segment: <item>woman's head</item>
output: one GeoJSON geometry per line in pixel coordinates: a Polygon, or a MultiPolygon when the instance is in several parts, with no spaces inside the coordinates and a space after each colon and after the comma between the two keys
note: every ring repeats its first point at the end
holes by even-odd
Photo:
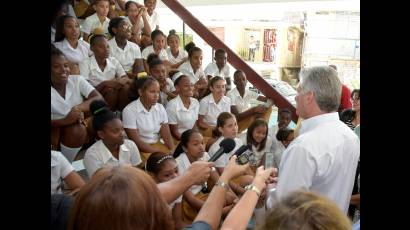
{"type": "Polygon", "coordinates": [[[209,89],[211,92],[214,98],[219,100],[220,99],[225,95],[226,89],[226,82],[223,78],[219,76],[216,76],[212,78],[211,79],[209,82],[209,89]]]}
{"type": "Polygon", "coordinates": [[[289,109],[285,108],[281,109],[279,109],[278,114],[278,127],[281,128],[286,128],[289,124],[291,121],[291,111],[289,109]]]}
{"type": "Polygon", "coordinates": [[[153,46],[154,50],[160,50],[165,48],[165,44],[166,38],[165,34],[160,30],[153,30],[151,34],[151,39],[153,43],[153,46]]]}
{"type": "Polygon", "coordinates": [[[167,43],[169,46],[171,50],[171,51],[176,52],[179,50],[180,40],[179,36],[177,35],[175,30],[170,30],[167,39],[167,43]]]}
{"type": "Polygon", "coordinates": [[[145,170],[151,174],[156,182],[159,183],[165,182],[170,180],[178,176],[178,167],[177,163],[174,158],[170,154],[166,154],[161,152],[155,152],[151,154],[147,160],[145,170]]]}
{"type": "Polygon", "coordinates": [[[358,111],[360,111],[360,89],[354,89],[351,93],[351,100],[352,102],[353,110],[358,111]]]}
{"type": "Polygon", "coordinates": [[[185,97],[193,97],[194,93],[193,95],[194,86],[187,75],[181,75],[175,80],[174,85],[180,96],[185,97]]]}
{"type": "Polygon", "coordinates": [[[215,56],[214,58],[218,67],[218,68],[222,68],[226,65],[227,59],[227,54],[225,50],[223,49],[217,49],[215,52],[215,56]]]}
{"type": "Polygon", "coordinates": [[[234,115],[228,112],[223,112],[219,114],[217,118],[217,122],[216,126],[213,131],[213,135],[217,137],[222,136],[226,138],[235,138],[237,135],[238,131],[238,127],[236,119],[234,115]]]}
{"type": "Polygon", "coordinates": [[[298,190],[291,193],[275,205],[267,215],[264,223],[256,228],[257,230],[278,229],[276,230],[285,229],[295,229],[318,230],[326,230],[330,229],[335,230],[350,230],[352,225],[350,221],[344,213],[339,209],[335,203],[327,198],[308,191],[298,190]]]}
{"type": "Polygon", "coordinates": [[[159,82],[154,78],[150,76],[146,77],[137,78],[139,79],[136,81],[136,87],[135,87],[138,91],[138,92],[141,102],[147,105],[152,106],[156,104],[158,102],[159,98],[160,89],[159,82]]]}
{"type": "Polygon", "coordinates": [[[152,178],[141,170],[127,166],[118,166],[116,167],[109,167],[100,169],[94,174],[89,182],[78,193],[72,208],[68,229],[84,230],[91,229],[120,229],[124,230],[145,229],[153,230],[156,229],[174,229],[174,225],[169,207],[161,195],[155,183],[152,178]]]}
{"type": "Polygon", "coordinates": [[[234,80],[235,81],[233,81],[238,90],[244,91],[247,83],[247,79],[245,74],[242,70],[236,70],[233,76],[234,80]]]}
{"type": "Polygon", "coordinates": [[[123,125],[120,119],[118,119],[114,113],[109,109],[104,101],[100,100],[97,100],[90,103],[90,111],[93,116],[92,127],[97,132],[97,136],[102,140],[103,140],[105,144],[114,145],[122,145],[124,142],[124,132],[123,125]]]}
{"type": "Polygon", "coordinates": [[[110,2],[108,1],[110,0],[95,0],[93,4],[93,8],[96,12],[98,16],[105,17],[109,16],[108,15],[110,2]]]}
{"type": "Polygon", "coordinates": [[[294,130],[286,128],[280,128],[277,133],[276,135],[276,139],[279,141],[281,141],[284,146],[287,147],[293,141],[294,137],[294,130]]]}
{"type": "Polygon", "coordinates": [[[95,34],[90,36],[90,48],[93,52],[95,57],[98,59],[103,59],[108,58],[110,53],[109,46],[108,42],[105,36],[100,34],[95,34]]]}
{"type": "Polygon", "coordinates": [[[165,80],[167,76],[167,70],[165,65],[161,59],[159,58],[157,54],[153,53],[147,57],[147,62],[149,67],[149,71],[150,75],[157,79],[160,83],[165,83],[165,80]]]}
{"type": "Polygon", "coordinates": [[[138,6],[137,2],[133,1],[127,1],[125,4],[125,9],[126,15],[130,18],[136,18],[138,14],[139,10],[139,4],[138,6]]]}
{"type": "Polygon", "coordinates": [[[264,150],[266,143],[268,131],[268,125],[266,121],[262,119],[257,119],[252,122],[247,131],[247,141],[248,145],[250,143],[255,146],[258,146],[258,151],[264,150]]]}
{"type": "Polygon", "coordinates": [[[78,39],[80,35],[80,29],[79,24],[76,19],[72,16],[68,15],[64,15],[57,18],[56,25],[55,43],[64,40],[64,38],[67,38],[67,40],[78,40],[78,39]]]}
{"type": "Polygon", "coordinates": [[[199,47],[193,46],[195,47],[190,48],[188,52],[188,57],[192,68],[195,70],[199,69],[202,65],[203,54],[201,49],[199,47]]]}
{"type": "Polygon", "coordinates": [[[64,54],[57,48],[53,45],[51,45],[51,83],[54,84],[66,84],[67,81],[70,74],[70,70],[68,61],[64,54]]]}
{"type": "Polygon", "coordinates": [[[158,1],[154,0],[144,0],[144,4],[147,9],[148,14],[151,15],[152,15],[153,12],[156,7],[156,2],[158,1]]]}
{"type": "Polygon", "coordinates": [[[126,21],[124,17],[116,17],[110,20],[108,30],[111,36],[116,38],[119,39],[129,40],[131,37],[131,25],[126,21]]]}
{"type": "Polygon", "coordinates": [[[196,159],[198,159],[202,157],[205,151],[205,147],[203,141],[203,137],[199,131],[200,130],[194,129],[188,129],[181,134],[181,138],[180,142],[174,152],[173,156],[176,158],[182,153],[184,152],[188,155],[186,156],[196,159]]]}

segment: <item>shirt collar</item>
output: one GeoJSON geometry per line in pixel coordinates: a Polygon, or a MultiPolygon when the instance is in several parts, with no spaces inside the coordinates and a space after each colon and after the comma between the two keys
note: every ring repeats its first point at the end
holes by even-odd
{"type": "Polygon", "coordinates": [[[141,112],[148,113],[154,110],[158,110],[157,111],[159,110],[158,105],[158,103],[152,106],[151,105],[150,111],[147,111],[145,107],[143,105],[140,99],[141,98],[138,98],[136,107],[137,112],[139,113],[141,112]]]}
{"type": "MultiPolygon", "coordinates": [[[[118,161],[118,159],[116,159],[105,145],[102,140],[100,140],[96,143],[98,151],[101,155],[103,163],[105,164],[111,159],[115,161],[118,161]]],[[[122,144],[120,147],[119,156],[120,158],[122,152],[126,152],[131,151],[124,145],[126,144],[122,144]]]]}
{"type": "MultiPolygon", "coordinates": [[[[177,104],[176,103],[177,111],[189,111],[189,108],[187,109],[184,105],[180,96],[179,94],[176,98],[177,104]]],[[[190,98],[190,106],[188,107],[191,107],[191,106],[193,102],[192,103],[192,98],[190,98]]]]}
{"type": "MultiPolygon", "coordinates": [[[[212,94],[213,93],[209,94],[210,99],[209,102],[210,103],[218,104],[214,101],[214,98],[212,94]]],[[[223,96],[220,101],[219,103],[227,103],[225,97],[226,96],[223,96]]]]}
{"type": "Polygon", "coordinates": [[[302,121],[301,124],[301,128],[299,133],[302,134],[314,129],[316,127],[321,124],[329,122],[331,122],[339,120],[339,116],[337,112],[330,112],[332,113],[327,113],[315,116],[308,119],[302,121]]]}
{"type": "Polygon", "coordinates": [[[113,49],[115,49],[122,52],[127,52],[130,47],[129,45],[129,41],[127,39],[124,49],[122,49],[118,46],[116,41],[114,36],[109,42],[109,45],[113,47],[113,49]]]}
{"type": "Polygon", "coordinates": [[[89,58],[91,59],[90,64],[90,70],[96,70],[100,72],[104,72],[106,69],[110,69],[113,65],[109,58],[106,58],[106,65],[104,71],[101,70],[98,64],[94,55],[93,55],[89,58]]]}

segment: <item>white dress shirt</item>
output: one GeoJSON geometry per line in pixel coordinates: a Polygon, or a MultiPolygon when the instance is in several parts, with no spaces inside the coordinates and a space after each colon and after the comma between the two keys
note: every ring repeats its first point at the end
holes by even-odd
{"type": "Polygon", "coordinates": [[[124,143],[120,147],[119,155],[119,159],[115,158],[110,151],[105,145],[101,139],[95,143],[89,148],[87,150],[84,156],[83,164],[86,169],[88,174],[90,177],[100,168],[107,166],[114,166],[125,165],[136,166],[141,163],[140,153],[136,145],[132,140],[124,139],[124,143]]]}
{"type": "Polygon", "coordinates": [[[225,96],[223,96],[221,100],[217,104],[214,100],[212,93],[200,100],[199,115],[204,115],[204,119],[203,119],[205,123],[211,126],[216,126],[217,118],[221,112],[231,112],[231,103],[229,98],[225,96]]]}
{"type": "Polygon", "coordinates": [[[339,116],[337,112],[333,112],[316,116],[303,121],[299,136],[290,144],[283,154],[279,169],[279,175],[276,193],[280,199],[294,190],[302,188],[310,190],[326,196],[335,202],[343,212],[347,213],[354,182],[356,170],[360,153],[360,148],[359,139],[349,127],[339,120],[339,116]]]}
{"type": "MultiPolygon", "coordinates": [[[[187,153],[181,153],[176,159],[176,161],[178,165],[179,174],[181,175],[185,172],[187,171],[191,164],[186,154],[187,153]]],[[[191,186],[190,190],[194,195],[198,194],[201,190],[202,189],[202,185],[195,185],[191,186]]],[[[202,158],[198,159],[198,161],[208,161],[210,157],[209,157],[208,153],[204,152],[204,156],[203,154],[202,158]]]]}
{"type": "Polygon", "coordinates": [[[110,47],[110,56],[115,57],[120,63],[125,71],[128,72],[132,71],[132,69],[136,59],[142,59],[141,51],[139,46],[133,42],[126,41],[126,45],[123,49],[119,47],[118,47],[117,43],[114,37],[112,39],[108,41],[108,43],[110,47]]]}
{"type": "MultiPolygon", "coordinates": [[[[155,53],[153,46],[154,45],[151,45],[147,47],[142,51],[142,56],[144,60],[147,60],[148,56],[152,53],[155,53]]],[[[163,49],[159,52],[161,53],[157,56],[159,56],[160,60],[164,61],[168,61],[168,57],[167,53],[165,49],[163,49]]]]}
{"type": "Polygon", "coordinates": [[[86,18],[82,27],[81,26],[81,31],[90,35],[92,33],[93,33],[96,28],[101,27],[102,27],[105,34],[108,34],[108,28],[110,19],[107,16],[103,22],[102,25],[97,15],[97,13],[94,13],[94,14],[86,18]]]}
{"type": "MultiPolygon", "coordinates": [[[[222,155],[222,156],[215,161],[215,167],[220,168],[224,168],[229,163],[229,159],[234,153],[237,149],[243,145],[243,142],[238,138],[234,138],[235,143],[235,147],[234,148],[231,152],[223,154],[222,155]]],[[[220,147],[219,145],[224,138],[223,136],[222,136],[218,138],[217,141],[212,144],[208,152],[208,153],[210,157],[217,152],[217,151],[220,147]]]]}
{"type": "Polygon", "coordinates": [[[112,57],[108,57],[106,60],[106,65],[103,72],[100,68],[95,58],[95,56],[91,56],[80,63],[79,67],[81,75],[91,83],[94,87],[98,86],[101,82],[114,79],[126,75],[124,70],[120,63],[116,58],[112,57]]]}
{"type": "Polygon", "coordinates": [[[183,59],[188,57],[188,53],[184,50],[180,48],[179,47],[179,51],[177,57],[175,58],[172,54],[170,47],[169,46],[166,50],[169,62],[172,64],[176,64],[182,61],[183,59]]]}
{"type": "Polygon", "coordinates": [[[70,44],[66,38],[65,37],[63,41],[57,42],[54,43],[55,47],[62,51],[66,57],[68,61],[74,63],[78,64],[82,62],[85,59],[89,57],[93,54],[91,50],[90,49],[90,45],[86,42],[82,40],[78,40],[78,44],[76,48],[73,48],[70,44]]]}
{"type": "MultiPolygon", "coordinates": [[[[194,71],[191,65],[189,60],[187,60],[187,61],[180,65],[178,69],[181,72],[185,75],[188,76],[192,84],[195,84],[201,77],[205,77],[205,74],[201,66],[194,74],[194,71]]],[[[173,79],[174,81],[176,80],[174,79],[173,79]]]]}
{"type": "Polygon", "coordinates": [[[168,124],[168,119],[166,111],[162,105],[158,103],[150,108],[148,112],[142,104],[140,98],[127,105],[124,109],[122,114],[123,118],[123,122],[124,128],[133,129],[137,129],[140,137],[143,141],[149,144],[153,144],[158,142],[160,138],[160,129],[163,124],[168,124]]]}
{"type": "Polygon", "coordinates": [[[169,124],[178,125],[178,132],[181,134],[185,131],[193,128],[198,118],[199,108],[199,103],[197,99],[191,97],[190,99],[190,103],[189,108],[186,108],[183,103],[179,95],[177,97],[168,102],[166,110],[168,115],[169,123],[169,124]]]}
{"type": "Polygon", "coordinates": [[[62,194],[62,189],[61,191],[60,185],[62,184],[62,180],[72,172],[74,171],[74,168],[69,162],[62,154],[61,152],[51,150],[51,194],[62,194]]]}
{"type": "Polygon", "coordinates": [[[219,76],[223,78],[230,78],[230,69],[228,65],[229,64],[225,64],[225,65],[220,72],[219,69],[216,63],[217,62],[212,62],[208,64],[204,70],[205,75],[219,76]]]}
{"type": "Polygon", "coordinates": [[[257,99],[259,95],[255,92],[247,89],[245,89],[244,97],[242,98],[237,88],[235,86],[235,88],[231,90],[227,93],[227,98],[228,96],[231,100],[231,105],[236,105],[237,108],[239,113],[241,113],[247,110],[252,107],[251,102],[252,100],[256,100],[257,99]]]}
{"type": "Polygon", "coordinates": [[[51,86],[51,119],[54,120],[61,119],[65,118],[67,114],[71,111],[72,107],[80,104],[85,100],[82,98],[87,98],[89,95],[95,88],[88,83],[81,75],[70,75],[67,80],[65,97],[64,98],[51,86]]]}

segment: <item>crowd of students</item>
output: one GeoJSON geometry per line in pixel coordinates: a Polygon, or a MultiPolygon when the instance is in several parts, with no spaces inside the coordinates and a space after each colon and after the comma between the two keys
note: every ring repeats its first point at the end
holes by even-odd
{"type": "MultiPolygon", "coordinates": [[[[314,209],[320,210],[311,215],[335,219],[326,223],[333,229],[348,229],[351,224],[345,214],[344,204],[332,204],[340,199],[329,195],[315,187],[313,178],[303,178],[313,184],[283,184],[294,176],[298,178],[299,169],[292,173],[294,165],[305,163],[294,152],[303,151],[308,159],[311,149],[302,149],[310,135],[296,133],[290,128],[291,112],[285,108],[278,111],[278,125],[268,126],[274,102],[265,95],[260,95],[246,88],[246,74],[239,69],[232,73],[227,63],[227,52],[221,48],[215,51],[214,62],[208,64],[204,71],[202,65],[202,50],[192,42],[181,48],[179,37],[173,29],[167,37],[159,28],[158,15],[155,11],[156,0],[144,0],[144,5],[133,1],[120,1],[96,0],[89,3],[83,0],[73,5],[64,2],[52,22],[55,33],[51,49],[51,184],[52,204],[63,203],[72,210],[70,221],[55,221],[55,228],[67,226],[71,229],[211,229],[245,229],[257,203],[264,205],[270,193],[265,185],[279,182],[277,190],[283,199],[274,205],[260,229],[268,229],[281,223],[289,229],[305,224],[321,225],[322,219],[303,219],[299,215],[287,216],[286,209],[294,209],[307,213],[314,209]],[[237,164],[235,150],[247,144],[253,153],[252,166],[237,164]],[[219,150],[221,141],[229,137],[235,141],[234,149],[213,162],[206,162],[219,150]],[[82,148],[85,152],[83,162],[90,180],[85,182],[71,165],[82,148]],[[264,169],[267,152],[273,153],[272,168],[264,169]],[[333,200],[305,191],[293,191],[302,188],[314,191],[333,200]],[[67,193],[75,199],[67,199],[59,194],[67,193]],[[235,87],[227,86],[232,76],[235,87]],[[75,15],[69,15],[68,9],[74,9],[75,15]],[[79,18],[85,18],[80,27],[79,18]],[[309,203],[311,207],[299,208],[309,203]]],[[[303,119],[301,133],[306,133],[313,117],[336,111],[328,98],[299,97],[297,110],[303,119]],[[313,104],[317,110],[306,109],[313,104]]],[[[360,91],[352,91],[354,116],[348,121],[350,126],[360,127],[360,91]]],[[[346,167],[348,176],[356,171],[358,153],[356,140],[350,136],[351,154],[346,167]]],[[[327,68],[306,73],[306,79],[316,75],[334,77],[336,71],[327,68]]],[[[320,92],[322,97],[332,97],[340,105],[340,93],[328,92],[320,92]]],[[[315,80],[310,80],[303,86],[319,93],[315,80]]],[[[355,190],[350,203],[360,207],[360,195],[355,190]]],[[[56,220],[67,218],[67,212],[54,212],[56,220]]],[[[328,83],[338,91],[341,84],[336,81],[328,83]]],[[[349,182],[342,190],[347,192],[353,184],[349,182]]],[[[324,158],[320,158],[323,164],[329,163],[324,158]]],[[[320,180],[329,180],[322,174],[320,180]]]]}

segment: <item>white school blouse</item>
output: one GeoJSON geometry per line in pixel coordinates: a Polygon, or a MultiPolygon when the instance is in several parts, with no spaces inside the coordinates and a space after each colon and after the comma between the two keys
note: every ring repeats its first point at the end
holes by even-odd
{"type": "Polygon", "coordinates": [[[216,126],[217,118],[221,112],[231,112],[231,102],[229,98],[225,96],[223,96],[221,100],[217,104],[214,100],[212,93],[200,100],[199,115],[204,115],[204,122],[209,125],[212,126],[216,126]]]}
{"type": "MultiPolygon", "coordinates": [[[[229,159],[234,153],[237,149],[243,145],[243,142],[238,138],[234,138],[235,144],[235,145],[234,149],[230,152],[222,155],[219,159],[215,161],[215,167],[219,168],[223,168],[229,163],[229,159]]],[[[208,152],[208,153],[210,157],[214,154],[216,153],[216,152],[220,147],[219,145],[224,138],[223,136],[222,136],[218,138],[217,141],[212,144],[208,152]]]]}
{"type": "Polygon", "coordinates": [[[54,43],[55,47],[62,51],[63,53],[66,57],[68,61],[74,63],[78,64],[80,63],[84,60],[92,55],[93,53],[90,49],[90,45],[86,42],[82,40],[78,40],[78,44],[76,48],[73,48],[70,44],[66,38],[65,37],[63,41],[57,42],[54,43]]]}
{"type": "Polygon", "coordinates": [[[173,99],[168,102],[166,110],[168,115],[169,123],[169,124],[178,125],[178,132],[181,134],[185,131],[193,128],[198,118],[199,108],[199,103],[197,99],[191,97],[190,99],[190,103],[189,108],[186,108],[183,103],[179,95],[177,97],[173,99]]]}
{"type": "Polygon", "coordinates": [[[110,39],[108,42],[110,49],[110,56],[115,57],[120,63],[125,71],[128,72],[132,71],[133,66],[135,62],[135,59],[142,59],[140,48],[138,45],[132,42],[127,41],[126,45],[123,49],[119,47],[118,46],[116,41],[115,38],[110,39]]]}
{"type": "Polygon", "coordinates": [[[120,63],[116,58],[112,57],[108,57],[106,65],[104,71],[101,71],[95,58],[95,56],[91,56],[80,63],[79,67],[81,75],[95,87],[104,81],[111,80],[115,79],[115,78],[124,76],[126,74],[123,68],[120,63]]]}
{"type": "Polygon", "coordinates": [[[94,13],[94,14],[86,18],[81,28],[81,31],[90,35],[96,28],[101,27],[102,27],[105,34],[108,34],[108,28],[110,20],[107,16],[102,24],[101,23],[97,15],[97,13],[94,13]]]}
{"type": "MultiPolygon", "coordinates": [[[[191,164],[186,154],[187,153],[181,153],[176,159],[176,161],[178,165],[179,174],[181,175],[185,173],[187,171],[191,164]]],[[[192,187],[191,185],[190,191],[195,195],[201,191],[202,187],[202,185],[193,185],[192,187]]],[[[197,161],[208,161],[210,157],[209,156],[207,152],[204,152],[204,155],[197,161]]]]}
{"type": "Polygon", "coordinates": [[[158,103],[150,108],[148,112],[142,104],[139,98],[126,106],[123,111],[122,115],[124,128],[133,129],[137,129],[140,137],[143,141],[149,144],[153,144],[158,142],[160,138],[160,129],[163,124],[168,124],[168,119],[166,111],[162,105],[158,103]]]}

